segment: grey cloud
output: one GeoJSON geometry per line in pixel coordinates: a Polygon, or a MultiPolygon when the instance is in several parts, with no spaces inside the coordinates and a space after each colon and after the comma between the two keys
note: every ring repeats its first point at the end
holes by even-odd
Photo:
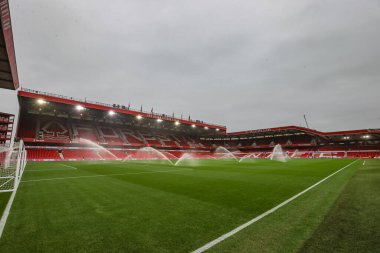
{"type": "MultiPolygon", "coordinates": [[[[131,103],[138,109],[142,103],[147,110],[153,107],[157,112],[190,115],[195,118],[227,125],[230,131],[303,123],[302,115],[307,113],[312,127],[322,130],[330,130],[380,127],[379,113],[380,73],[380,2],[375,0],[355,1],[241,1],[176,1],[172,0],[160,1],[112,1],[111,5],[103,1],[20,0],[11,4],[11,10],[20,79],[23,86],[70,96],[121,104],[131,103]]],[[[0,91],[0,97],[4,104],[4,110],[16,110],[15,95],[8,92],[0,91]]]]}

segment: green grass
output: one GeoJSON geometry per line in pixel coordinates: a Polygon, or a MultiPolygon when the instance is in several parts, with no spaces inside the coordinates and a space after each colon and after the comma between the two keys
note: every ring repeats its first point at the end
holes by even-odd
{"type": "MultiPolygon", "coordinates": [[[[212,240],[284,201],[353,161],[348,159],[296,159],[284,164],[264,159],[251,163],[238,163],[226,160],[199,161],[198,166],[173,167],[166,164],[135,162],[59,162],[29,163],[25,172],[9,217],[3,236],[0,240],[0,252],[188,252],[194,250],[212,240]],[[76,170],[63,165],[75,166],[76,170]]],[[[216,252],[295,252],[303,247],[303,243],[312,235],[332,206],[347,182],[362,164],[357,162],[294,201],[211,249],[216,252]]]]}
{"type": "Polygon", "coordinates": [[[380,170],[379,161],[371,160],[367,160],[365,165],[358,171],[347,185],[329,213],[309,240],[305,244],[301,252],[373,252],[380,250],[380,170]]]}
{"type": "Polygon", "coordinates": [[[5,193],[0,193],[0,218],[1,216],[1,215],[6,207],[6,206],[11,195],[11,193],[7,192],[5,193]]]}

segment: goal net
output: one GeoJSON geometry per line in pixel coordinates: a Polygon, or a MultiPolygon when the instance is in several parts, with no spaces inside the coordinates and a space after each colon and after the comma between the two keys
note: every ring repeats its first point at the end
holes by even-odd
{"type": "Polygon", "coordinates": [[[11,192],[17,189],[19,183],[21,179],[24,169],[26,165],[26,152],[25,147],[23,141],[15,143],[9,147],[0,147],[0,192],[11,192]]]}

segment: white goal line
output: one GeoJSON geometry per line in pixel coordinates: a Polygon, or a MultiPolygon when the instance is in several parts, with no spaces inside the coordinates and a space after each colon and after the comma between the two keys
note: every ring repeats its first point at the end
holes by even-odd
{"type": "Polygon", "coordinates": [[[68,167],[66,168],[61,168],[45,169],[41,169],[29,170],[24,171],[26,172],[41,172],[54,171],[71,170],[78,170],[78,168],[64,164],[58,164],[65,167],[68,167]]]}
{"type": "Polygon", "coordinates": [[[227,233],[209,242],[203,246],[193,251],[192,253],[201,253],[207,250],[226,239],[234,235],[249,226],[263,218],[268,215],[274,212],[305,193],[312,189],[331,177],[358,161],[357,159],[349,164],[338,170],[326,177],[311,186],[283,202],[269,210],[263,213],[249,221],[241,225],[227,233]]]}

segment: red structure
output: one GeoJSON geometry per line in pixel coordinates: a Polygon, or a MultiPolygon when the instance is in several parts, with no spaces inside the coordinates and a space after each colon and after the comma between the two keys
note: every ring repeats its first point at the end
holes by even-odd
{"type": "Polygon", "coordinates": [[[0,43],[0,88],[15,90],[19,87],[19,82],[18,77],[16,60],[11,20],[9,5],[8,0],[0,0],[0,18],[1,22],[0,43]]]}
{"type": "Polygon", "coordinates": [[[233,150],[239,150],[245,152],[260,154],[260,157],[265,157],[270,154],[273,148],[276,144],[280,144],[284,150],[288,152],[289,156],[305,158],[308,157],[335,157],[339,158],[350,157],[360,157],[371,158],[380,157],[380,129],[368,129],[330,132],[322,132],[317,130],[294,126],[285,126],[273,128],[252,130],[228,133],[225,135],[219,135],[202,138],[201,139],[205,141],[211,142],[218,146],[225,146],[233,150]]]}
{"type": "Polygon", "coordinates": [[[153,147],[166,153],[168,157],[180,157],[183,152],[192,152],[193,156],[201,158],[208,158],[218,146],[223,146],[235,152],[236,156],[243,156],[248,153],[253,154],[257,157],[269,157],[275,144],[280,144],[289,156],[296,158],[349,157],[380,157],[380,129],[370,129],[334,132],[324,132],[296,126],[289,126],[228,133],[226,127],[197,120],[176,118],[176,117],[133,109],[122,105],[108,104],[73,98],[31,90],[22,89],[18,93],[20,107],[19,124],[17,136],[25,141],[27,146],[29,159],[36,160],[88,160],[111,159],[124,159],[130,156],[135,156],[136,150],[142,147],[153,147]],[[95,148],[96,144],[106,148],[109,152],[95,148]]]}
{"type": "Polygon", "coordinates": [[[142,147],[152,147],[161,149],[170,156],[180,156],[183,150],[189,150],[201,156],[205,151],[209,152],[213,147],[205,145],[200,141],[200,137],[219,133],[226,134],[226,127],[197,120],[178,118],[172,116],[139,110],[120,105],[95,102],[72,98],[25,89],[21,89],[18,93],[18,97],[20,106],[19,125],[16,136],[23,139],[27,146],[29,159],[36,160],[58,160],[62,159],[69,160],[89,160],[125,158],[129,155],[134,154],[136,150],[142,147]],[[100,145],[107,148],[114,155],[94,149],[94,145],[100,145]]]}
{"type": "Polygon", "coordinates": [[[12,134],[14,121],[14,115],[5,113],[0,113],[0,146],[6,146],[10,144],[12,138],[12,134]]]}
{"type": "Polygon", "coordinates": [[[75,106],[79,108],[82,107],[86,109],[92,109],[109,112],[110,111],[121,114],[129,116],[137,116],[152,119],[172,122],[176,122],[190,126],[194,125],[200,127],[213,130],[224,133],[227,131],[225,126],[208,123],[198,120],[185,119],[181,118],[177,118],[173,116],[140,110],[130,108],[126,106],[114,104],[113,105],[104,103],[89,101],[90,100],[79,99],[38,91],[27,89],[21,89],[18,93],[19,99],[28,100],[26,99],[45,101],[51,103],[75,106]]]}

